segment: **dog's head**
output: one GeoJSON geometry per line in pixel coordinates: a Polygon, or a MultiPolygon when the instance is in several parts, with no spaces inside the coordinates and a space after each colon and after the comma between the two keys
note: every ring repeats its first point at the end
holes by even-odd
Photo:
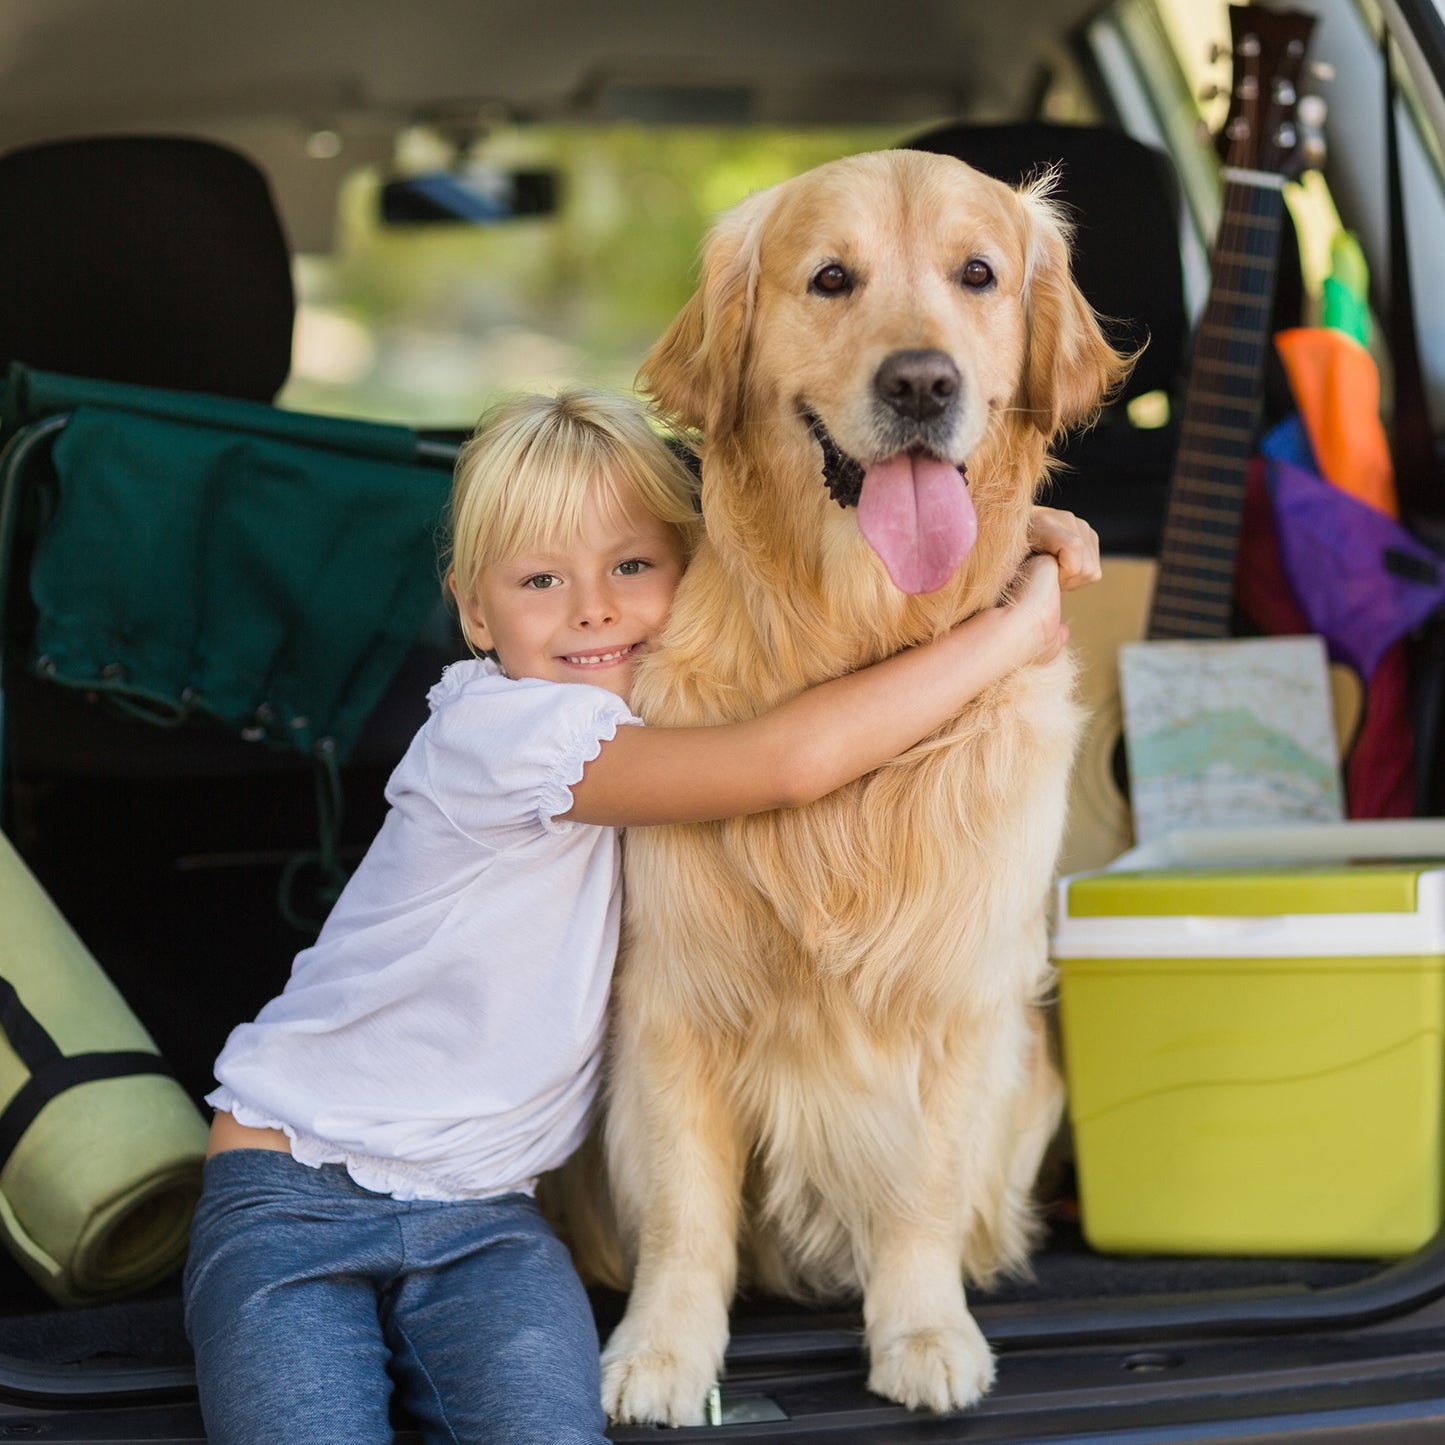
{"type": "Polygon", "coordinates": [[[856,524],[900,590],[918,595],[948,584],[974,544],[980,513],[1007,505],[1016,535],[1043,468],[1044,447],[1064,428],[1090,419],[1130,364],[1111,348],[1070,273],[1066,228],[1041,181],[1016,191],[951,158],[908,150],[846,157],[750,197],[719,220],[705,245],[700,287],[641,369],[654,398],[684,424],[701,430],[709,448],[747,437],[751,452],[782,456],[806,448],[817,476],[816,504],[855,509],[856,524]]]}

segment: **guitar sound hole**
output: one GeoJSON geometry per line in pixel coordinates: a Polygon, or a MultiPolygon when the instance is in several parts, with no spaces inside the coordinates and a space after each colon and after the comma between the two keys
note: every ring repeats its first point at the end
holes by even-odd
{"type": "Polygon", "coordinates": [[[1122,733],[1115,744],[1110,761],[1110,773],[1121,795],[1126,799],[1130,796],[1129,775],[1125,740],[1122,733]]]}

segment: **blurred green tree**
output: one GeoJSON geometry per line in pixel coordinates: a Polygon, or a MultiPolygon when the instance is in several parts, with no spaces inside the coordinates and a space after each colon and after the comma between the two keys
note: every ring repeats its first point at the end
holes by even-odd
{"type": "Polygon", "coordinates": [[[380,177],[373,169],[356,173],[343,189],[338,248],[333,255],[297,257],[299,311],[293,372],[281,403],[300,409],[402,421],[422,427],[467,428],[492,396],[505,391],[578,382],[630,388],[638,364],[693,289],[700,239],[716,214],[750,193],[840,155],[896,144],[897,133],[880,130],[666,129],[632,126],[518,129],[489,138],[485,159],[500,166],[551,167],[558,175],[560,199],[555,215],[485,227],[433,224],[383,227],[377,218],[380,177]]]}

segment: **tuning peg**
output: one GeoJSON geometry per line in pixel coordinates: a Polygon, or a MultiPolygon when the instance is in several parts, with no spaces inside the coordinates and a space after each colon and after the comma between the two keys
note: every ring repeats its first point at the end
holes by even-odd
{"type": "Polygon", "coordinates": [[[1199,101],[1208,102],[1228,93],[1217,84],[1210,83],[1202,87],[1198,94],[1199,101]]]}
{"type": "Polygon", "coordinates": [[[1323,98],[1314,94],[1307,94],[1300,99],[1297,114],[1300,130],[1300,156],[1303,166],[1308,169],[1318,169],[1324,164],[1326,153],[1326,143],[1324,137],[1324,125],[1328,106],[1323,98]]]}
{"type": "Polygon", "coordinates": [[[1335,69],[1330,63],[1322,61],[1315,61],[1310,64],[1308,68],[1310,75],[1316,80],[1324,84],[1331,83],[1335,77],[1335,69]]]}

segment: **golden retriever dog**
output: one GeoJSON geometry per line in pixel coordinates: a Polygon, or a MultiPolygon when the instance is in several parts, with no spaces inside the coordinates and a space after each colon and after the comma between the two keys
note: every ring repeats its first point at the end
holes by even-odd
{"type": "MultiPolygon", "coordinates": [[[[604,1352],[604,1404],[616,1421],[698,1423],[723,1359],[738,1272],[756,1288],[802,1298],[861,1297],[874,1392],[936,1412],[969,1406],[993,1381],[992,1353],[966,1306],[964,1285],[1024,1267],[1035,1231],[1030,1191],[1062,1104],[1040,1005],[1051,986],[1044,915],[1079,722],[1068,653],[998,681],[942,730],[885,768],[807,807],[712,824],[635,829],[626,837],[626,940],[616,985],[604,1142],[632,1297],[604,1352]]],[[[893,150],[841,159],[747,199],[719,221],[705,245],[700,288],[646,360],[642,374],[660,407],[700,435],[705,538],[681,584],[659,650],[641,664],[631,702],[652,723],[683,726],[738,719],[940,632],[999,601],[1026,555],[1029,513],[1060,429],[1089,419],[1126,370],[1071,278],[1065,230],[1042,181],[1015,190],[945,156],[893,150]]]]}

